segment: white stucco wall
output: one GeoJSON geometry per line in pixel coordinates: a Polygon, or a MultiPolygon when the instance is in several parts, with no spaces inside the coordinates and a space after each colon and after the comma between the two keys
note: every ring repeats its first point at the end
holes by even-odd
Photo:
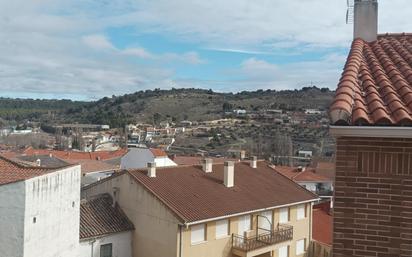
{"type": "Polygon", "coordinates": [[[24,235],[24,257],[77,257],[79,248],[80,193],[80,183],[81,177],[80,166],[75,166],[48,174],[30,179],[25,181],[25,189],[26,193],[25,202],[24,235]],[[35,216],[36,222],[32,222],[35,216]]]}
{"type": "Polygon", "coordinates": [[[85,174],[82,176],[81,181],[81,185],[84,186],[91,184],[109,176],[113,175],[114,171],[98,171],[96,172],[92,172],[85,174]]]}
{"type": "Polygon", "coordinates": [[[154,160],[156,164],[156,167],[162,167],[177,166],[177,164],[171,160],[171,159],[166,156],[164,157],[156,157],[154,160]]]}
{"type": "Polygon", "coordinates": [[[153,162],[154,161],[154,157],[152,153],[149,149],[141,148],[130,148],[128,152],[121,158],[121,169],[138,169],[147,167],[147,163],[149,162],[153,162]]]}
{"type": "Polygon", "coordinates": [[[25,186],[24,181],[0,186],[0,256],[15,257],[23,257],[24,228],[24,216],[25,194],[25,186]]]}
{"type": "Polygon", "coordinates": [[[98,238],[83,240],[80,241],[80,252],[79,257],[100,257],[100,246],[106,244],[112,243],[112,251],[113,257],[132,257],[132,231],[125,231],[127,232],[117,233],[98,238]]]}
{"type": "Polygon", "coordinates": [[[145,168],[147,167],[147,163],[151,162],[155,162],[157,167],[177,166],[177,164],[171,160],[171,159],[166,156],[162,157],[155,157],[151,151],[149,150],[151,149],[143,148],[130,148],[128,152],[121,159],[121,169],[140,169],[145,168]]]}

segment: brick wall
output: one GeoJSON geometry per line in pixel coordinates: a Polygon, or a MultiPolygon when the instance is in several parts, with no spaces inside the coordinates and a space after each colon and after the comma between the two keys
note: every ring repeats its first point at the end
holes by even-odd
{"type": "Polygon", "coordinates": [[[401,257],[412,256],[412,139],[364,138],[344,138],[337,139],[336,176],[335,189],[333,257],[365,257],[369,256],[388,257],[401,257]]]}

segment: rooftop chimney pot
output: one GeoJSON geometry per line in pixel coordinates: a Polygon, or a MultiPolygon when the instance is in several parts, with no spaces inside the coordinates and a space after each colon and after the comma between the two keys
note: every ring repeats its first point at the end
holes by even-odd
{"type": "Polygon", "coordinates": [[[234,162],[232,161],[225,161],[224,166],[224,185],[229,188],[234,186],[234,162]]]}
{"type": "Polygon", "coordinates": [[[213,171],[212,170],[213,160],[210,158],[206,158],[202,160],[202,169],[205,173],[209,173],[213,171]]]}
{"type": "Polygon", "coordinates": [[[360,38],[368,42],[371,42],[377,40],[378,30],[378,4],[377,0],[355,0],[354,5],[354,38],[360,38]]]}
{"type": "Polygon", "coordinates": [[[148,176],[153,178],[156,177],[156,163],[152,162],[148,162],[150,163],[147,163],[147,174],[148,176]]]}

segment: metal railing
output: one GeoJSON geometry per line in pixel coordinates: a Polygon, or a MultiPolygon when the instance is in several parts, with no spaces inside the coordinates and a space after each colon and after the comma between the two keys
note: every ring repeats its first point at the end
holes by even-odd
{"type": "Polygon", "coordinates": [[[232,234],[232,249],[235,249],[247,252],[258,249],[265,246],[272,245],[290,240],[293,238],[293,227],[286,225],[279,225],[276,229],[269,232],[263,233],[256,235],[246,237],[240,235],[232,234]]]}

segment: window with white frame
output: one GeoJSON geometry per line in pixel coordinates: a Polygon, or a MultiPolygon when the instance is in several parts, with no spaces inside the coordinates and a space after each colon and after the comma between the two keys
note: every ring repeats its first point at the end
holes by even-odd
{"type": "Polygon", "coordinates": [[[206,241],[206,225],[204,224],[199,224],[197,225],[192,225],[191,228],[191,243],[194,244],[200,243],[206,241]]]}
{"type": "Polygon", "coordinates": [[[306,243],[306,239],[301,239],[296,242],[296,255],[301,255],[305,253],[306,243]]]}
{"type": "Polygon", "coordinates": [[[297,208],[297,220],[300,220],[305,218],[306,216],[306,212],[305,208],[306,210],[305,206],[306,208],[305,204],[300,204],[302,205],[298,205],[297,208]]]}
{"type": "Polygon", "coordinates": [[[249,215],[246,215],[239,217],[238,224],[238,234],[243,236],[244,232],[252,230],[251,229],[251,216],[249,215]]]}
{"type": "Polygon", "coordinates": [[[279,223],[285,223],[289,222],[289,208],[287,207],[285,208],[281,208],[279,212],[279,223]]]}
{"type": "Polygon", "coordinates": [[[216,221],[216,238],[219,238],[224,237],[229,235],[229,220],[227,219],[223,219],[225,220],[220,220],[216,221]]]}
{"type": "Polygon", "coordinates": [[[289,257],[289,246],[282,246],[284,247],[280,247],[278,250],[278,257],[289,257]]]}

